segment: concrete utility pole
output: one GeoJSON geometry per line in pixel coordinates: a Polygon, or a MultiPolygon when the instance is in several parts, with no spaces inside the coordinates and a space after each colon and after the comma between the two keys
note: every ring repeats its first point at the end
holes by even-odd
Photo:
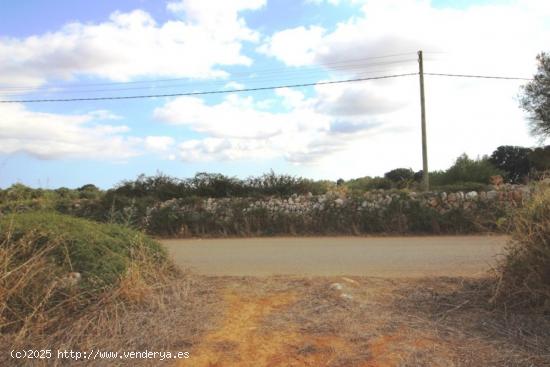
{"type": "Polygon", "coordinates": [[[423,188],[425,191],[429,191],[429,173],[428,168],[427,149],[426,126],[425,102],[424,87],[423,55],[421,50],[418,53],[419,71],[420,91],[421,113],[422,146],[423,170],[423,188]]]}

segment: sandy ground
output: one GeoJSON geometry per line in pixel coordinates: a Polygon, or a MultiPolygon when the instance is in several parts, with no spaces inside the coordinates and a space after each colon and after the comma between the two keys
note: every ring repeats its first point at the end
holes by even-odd
{"type": "Polygon", "coordinates": [[[481,276],[494,265],[507,240],[506,236],[439,236],[435,237],[296,237],[274,238],[165,240],[161,241],[168,249],[177,264],[202,275],[245,276],[295,275],[310,276],[336,276],[341,275],[389,277],[460,276],[481,276]]]}

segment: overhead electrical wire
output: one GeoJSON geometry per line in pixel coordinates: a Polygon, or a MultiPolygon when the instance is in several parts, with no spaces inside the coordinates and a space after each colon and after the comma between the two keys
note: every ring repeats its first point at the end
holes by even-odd
{"type": "MultiPolygon", "coordinates": [[[[334,84],[393,78],[404,76],[418,75],[418,72],[409,72],[395,73],[395,70],[368,70],[373,67],[409,63],[418,60],[409,58],[405,59],[365,62],[369,60],[378,60],[399,57],[414,54],[412,52],[326,62],[319,65],[309,65],[294,69],[278,68],[231,73],[231,79],[212,81],[191,80],[187,78],[180,78],[87,84],[67,85],[50,85],[42,87],[0,87],[0,97],[17,96],[23,94],[41,95],[40,97],[10,100],[0,100],[0,103],[22,103],[112,100],[151,98],[234,93],[334,84]],[[155,93],[124,96],[112,96],[108,95],[92,97],[53,98],[44,98],[43,95],[54,95],[64,93],[107,93],[134,90],[146,90],[150,91],[185,87],[188,91],[173,93],[155,93]],[[314,82],[298,82],[283,85],[287,80],[292,81],[313,77],[326,72],[339,72],[349,77],[341,80],[314,82]],[[214,88],[227,86],[231,82],[249,85],[245,88],[223,89],[214,88]],[[94,86],[125,86],[131,86],[123,88],[85,89],[94,86]],[[394,71],[394,74],[369,77],[367,75],[376,73],[394,71]],[[163,84],[163,83],[186,80],[186,84],[163,84]],[[259,83],[265,84],[257,87],[249,86],[259,83]],[[275,81],[279,85],[272,85],[275,81]],[[148,85],[138,85],[147,83],[148,85]]],[[[433,76],[513,80],[533,80],[529,78],[503,76],[478,75],[424,72],[424,75],[433,76]]]]}
{"type": "Polygon", "coordinates": [[[184,96],[209,95],[218,94],[237,93],[267,90],[271,90],[287,88],[293,88],[328,85],[366,81],[369,80],[377,80],[395,78],[416,75],[419,73],[406,73],[402,74],[397,74],[362,78],[358,78],[342,80],[294,84],[249,88],[229,90],[216,90],[192,92],[165,94],[133,95],[135,96],[111,96],[79,98],[53,99],[32,99],[10,100],[0,100],[0,103],[29,103],[52,102],[94,101],[103,100],[116,100],[133,99],[156,98],[184,96]]]}
{"type": "Polygon", "coordinates": [[[439,76],[451,77],[472,78],[494,79],[513,80],[534,80],[531,78],[518,77],[498,76],[476,75],[460,74],[440,73],[424,72],[424,75],[439,76]]]}
{"type": "MultiPolygon", "coordinates": [[[[28,91],[34,94],[38,93],[43,94],[87,93],[110,92],[137,90],[152,90],[176,88],[213,88],[219,86],[223,87],[229,83],[234,82],[247,85],[260,83],[269,84],[275,82],[294,81],[298,79],[310,78],[319,74],[319,71],[311,71],[300,75],[280,75],[276,77],[266,77],[262,76],[251,79],[245,79],[233,78],[230,80],[204,82],[200,83],[193,83],[162,85],[156,85],[122,88],[100,89],[86,89],[56,90],[28,91]]],[[[384,72],[395,72],[395,70],[384,69],[370,70],[361,70],[365,68],[354,68],[347,71],[355,77],[376,74],[384,72]]],[[[21,94],[21,92],[15,93],[1,93],[0,97],[7,97],[21,94]]]]}
{"type": "MultiPolygon", "coordinates": [[[[366,60],[374,60],[400,56],[411,55],[412,51],[408,53],[401,53],[388,55],[351,59],[329,62],[325,62],[319,65],[309,65],[301,66],[300,69],[296,69],[295,72],[307,71],[310,69],[325,70],[333,70],[351,68],[356,66],[367,67],[378,65],[393,64],[405,62],[416,61],[416,59],[395,60],[389,61],[383,61],[372,63],[365,63],[366,60]]],[[[168,82],[190,80],[189,76],[184,78],[157,79],[121,82],[115,82],[95,83],[75,85],[50,85],[46,87],[22,86],[10,87],[0,87],[0,91],[25,91],[30,90],[35,91],[44,88],[59,88],[82,87],[101,86],[120,85],[168,82]]],[[[295,71],[287,68],[273,68],[269,69],[263,69],[244,72],[233,72],[231,76],[239,76],[259,74],[263,75],[284,72],[293,72],[295,71]]]]}

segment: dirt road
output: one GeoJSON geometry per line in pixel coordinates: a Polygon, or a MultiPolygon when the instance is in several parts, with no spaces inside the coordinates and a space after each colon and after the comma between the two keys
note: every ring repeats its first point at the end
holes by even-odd
{"type": "Polygon", "coordinates": [[[450,276],[481,276],[494,264],[498,256],[502,251],[507,240],[506,236],[440,236],[436,237],[335,237],[222,239],[162,240],[178,265],[191,269],[200,274],[213,275],[252,276],[285,275],[323,276],[351,275],[360,276],[397,277],[450,276]]]}

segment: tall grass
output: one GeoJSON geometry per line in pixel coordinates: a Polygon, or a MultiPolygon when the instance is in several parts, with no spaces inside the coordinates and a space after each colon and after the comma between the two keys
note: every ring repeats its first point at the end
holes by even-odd
{"type": "Polygon", "coordinates": [[[510,307],[529,306],[541,307],[545,312],[550,312],[550,186],[541,184],[532,199],[515,217],[512,238],[507,250],[507,254],[498,269],[498,282],[493,301],[510,307]]]}
{"type": "Polygon", "coordinates": [[[167,284],[181,276],[164,254],[159,245],[137,232],[117,226],[100,224],[52,213],[27,213],[0,219],[0,336],[0,344],[23,347],[36,347],[36,342],[56,342],[66,345],[80,345],[90,343],[86,336],[93,335],[106,337],[123,329],[128,319],[123,316],[135,306],[140,309],[154,307],[159,308],[165,300],[167,284]]]}

